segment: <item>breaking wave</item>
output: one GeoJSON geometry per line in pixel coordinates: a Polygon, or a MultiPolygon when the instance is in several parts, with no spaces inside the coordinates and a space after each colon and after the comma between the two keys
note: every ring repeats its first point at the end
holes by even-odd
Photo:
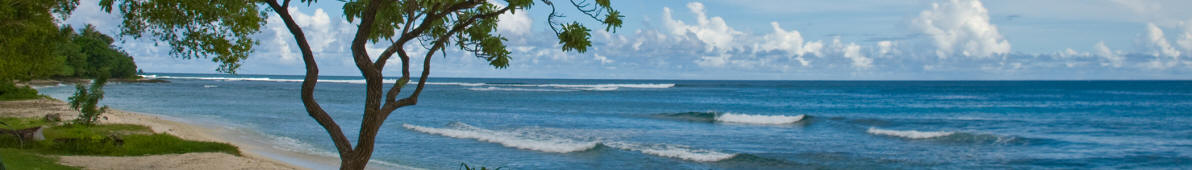
{"type": "Polygon", "coordinates": [[[616,142],[607,142],[606,146],[624,150],[635,151],[650,155],[673,158],[701,162],[714,162],[732,158],[738,155],[733,153],[725,153],[712,150],[700,149],[694,149],[686,146],[661,144],[647,145],[616,142]]]}
{"type": "Polygon", "coordinates": [[[945,131],[928,131],[906,130],[894,130],[882,129],[871,127],[866,132],[871,134],[896,137],[913,140],[920,140],[944,143],[957,144],[977,144],[1000,145],[1034,145],[1062,142],[1051,139],[1033,138],[1029,138],[1010,135],[1008,136],[989,134],[961,132],[945,131]]]}
{"type": "Polygon", "coordinates": [[[626,142],[593,140],[581,140],[541,133],[518,131],[499,131],[480,128],[463,123],[453,122],[446,128],[437,128],[405,124],[401,126],[411,130],[424,133],[464,139],[472,139],[485,142],[500,144],[506,147],[552,153],[568,153],[592,150],[605,147],[637,152],[650,155],[701,162],[713,162],[732,158],[739,154],[703,149],[696,149],[681,145],[663,144],[638,144],[626,142]]]}
{"type": "Polygon", "coordinates": [[[565,153],[589,150],[595,148],[599,142],[578,141],[554,136],[533,134],[496,131],[474,127],[463,123],[452,123],[453,128],[436,128],[405,124],[402,126],[408,129],[420,132],[456,138],[473,139],[481,141],[500,144],[507,147],[545,152],[558,153],[565,153]]]}
{"type": "Polygon", "coordinates": [[[911,139],[924,139],[941,137],[955,134],[955,132],[947,131],[928,131],[906,130],[892,130],[882,129],[871,127],[866,132],[875,135],[881,135],[897,137],[911,139]]]}
{"type": "Polygon", "coordinates": [[[655,115],[658,117],[668,119],[701,122],[715,122],[726,123],[745,124],[768,125],[773,125],[792,124],[803,120],[807,116],[803,114],[791,116],[785,115],[759,115],[747,114],[711,112],[683,112],[679,113],[668,113],[655,115]]]}
{"type": "Polygon", "coordinates": [[[516,88],[494,87],[485,87],[481,88],[477,87],[478,88],[468,88],[468,90],[477,91],[527,91],[548,92],[560,92],[577,91],[575,90],[551,89],[544,89],[522,88],[516,88]]]}
{"type": "Polygon", "coordinates": [[[715,117],[715,120],[719,122],[733,123],[754,124],[772,125],[785,124],[789,124],[794,123],[800,121],[806,116],[801,114],[796,116],[776,115],[757,115],[741,114],[725,113],[715,117]]]}

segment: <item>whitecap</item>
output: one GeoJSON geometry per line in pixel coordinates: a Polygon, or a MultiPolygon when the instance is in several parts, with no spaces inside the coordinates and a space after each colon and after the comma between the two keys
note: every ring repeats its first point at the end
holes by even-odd
{"type": "Polygon", "coordinates": [[[565,153],[589,150],[595,148],[599,142],[583,141],[579,141],[541,134],[535,134],[515,133],[499,131],[495,131],[473,127],[462,123],[456,123],[459,125],[455,128],[433,128],[407,124],[403,124],[404,128],[420,132],[439,135],[456,138],[473,139],[485,142],[497,143],[507,147],[545,152],[558,153],[565,153]]]}
{"type": "Polygon", "coordinates": [[[744,114],[724,113],[716,116],[714,120],[718,122],[731,123],[754,124],[770,125],[785,124],[789,124],[794,123],[800,121],[806,116],[802,114],[794,116],[778,115],[756,115],[744,114]]]}
{"type": "Polygon", "coordinates": [[[218,85],[203,85],[204,88],[214,88],[219,87],[218,85]]]}
{"type": "Polygon", "coordinates": [[[606,145],[612,147],[624,150],[636,151],[646,154],[664,157],[675,158],[686,160],[701,162],[715,162],[731,158],[737,155],[737,154],[719,152],[718,151],[703,149],[695,149],[681,145],[669,145],[665,144],[645,145],[617,142],[607,142],[606,145]]]}
{"type": "Polygon", "coordinates": [[[573,90],[551,89],[541,89],[519,88],[513,88],[493,87],[486,87],[482,88],[468,88],[468,90],[477,91],[528,91],[549,92],[558,92],[575,91],[573,90]]]}
{"type": "Polygon", "coordinates": [[[533,130],[497,131],[479,128],[457,122],[452,124],[453,128],[436,128],[405,124],[401,126],[414,131],[463,139],[474,139],[480,141],[500,144],[506,147],[521,149],[555,153],[566,153],[590,150],[602,145],[617,149],[638,152],[650,155],[701,162],[713,162],[728,159],[738,155],[733,153],[726,153],[713,150],[697,149],[682,145],[664,144],[638,144],[625,142],[593,140],[589,141],[568,138],[533,130]]]}
{"type": "Polygon", "coordinates": [[[610,89],[610,88],[614,90],[621,87],[628,88],[670,88],[675,86],[675,84],[655,84],[652,83],[648,84],[546,84],[530,85],[528,86],[545,87],[563,88],[586,89],[610,89]]]}
{"type": "MultiPolygon", "coordinates": [[[[471,87],[488,85],[485,83],[475,83],[455,82],[427,82],[427,85],[447,85],[464,86],[471,87]]],[[[415,82],[413,83],[410,84],[419,84],[415,82]]]]}
{"type": "Polygon", "coordinates": [[[867,134],[868,133],[876,135],[882,135],[898,137],[910,139],[924,139],[941,137],[955,134],[955,132],[947,131],[928,131],[906,130],[893,130],[881,129],[872,127],[867,130],[867,134]]]}

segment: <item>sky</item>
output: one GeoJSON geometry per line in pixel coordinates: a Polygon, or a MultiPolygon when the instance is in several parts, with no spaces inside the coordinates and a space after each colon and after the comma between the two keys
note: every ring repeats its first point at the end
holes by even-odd
{"type": "MultiPolygon", "coordinates": [[[[1192,6],[1192,0],[1003,0],[991,1],[967,0],[913,0],[891,1],[867,0],[795,0],[615,1],[611,4],[625,15],[623,27],[611,33],[568,6],[558,6],[567,21],[578,21],[591,26],[593,46],[585,53],[563,52],[545,20],[551,8],[539,3],[526,12],[501,15],[497,33],[509,39],[506,43],[512,53],[511,65],[504,69],[492,68],[483,60],[456,50],[432,58],[431,77],[554,78],[602,79],[718,79],[741,80],[1072,80],[1133,79],[1192,79],[1192,11],[1178,8],[1192,6]]],[[[325,0],[309,5],[295,3],[291,14],[307,34],[323,75],[359,76],[347,47],[357,27],[343,18],[341,2],[325,0]]],[[[272,14],[260,32],[253,37],[261,42],[238,72],[244,74],[298,75],[305,73],[297,45],[276,14],[272,14]]],[[[146,38],[123,37],[117,46],[132,55],[140,68],[147,72],[186,73],[215,73],[216,63],[203,59],[186,60],[169,56],[169,45],[146,38]]],[[[77,10],[62,22],[78,28],[89,23],[112,36],[119,33],[120,17],[99,10],[96,0],[83,0],[77,10]]],[[[367,46],[374,57],[390,44],[380,43],[367,46]]],[[[425,54],[425,49],[415,43],[407,46],[412,54],[425,54]]],[[[386,67],[385,76],[399,76],[400,67],[386,67]]],[[[400,61],[392,60],[387,64],[400,65],[400,61]]]]}

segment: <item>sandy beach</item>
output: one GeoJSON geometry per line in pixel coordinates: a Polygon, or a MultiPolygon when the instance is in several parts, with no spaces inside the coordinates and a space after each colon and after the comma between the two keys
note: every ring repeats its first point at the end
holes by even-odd
{"type": "MultiPolygon", "coordinates": [[[[221,129],[189,124],[154,115],[124,111],[114,109],[104,114],[101,123],[114,124],[134,124],[147,126],[157,133],[166,133],[190,140],[221,142],[238,146],[243,156],[239,156],[223,153],[196,153],[161,155],[120,157],[110,156],[60,156],[60,163],[65,165],[81,167],[85,169],[238,169],[319,169],[332,168],[337,160],[324,156],[304,155],[266,147],[265,143],[251,143],[247,136],[231,136],[236,134],[225,129],[221,129]]],[[[9,117],[41,117],[51,114],[57,114],[64,120],[69,120],[77,116],[77,112],[69,109],[68,105],[61,101],[45,99],[9,101],[0,101],[0,116],[9,117]]]]}

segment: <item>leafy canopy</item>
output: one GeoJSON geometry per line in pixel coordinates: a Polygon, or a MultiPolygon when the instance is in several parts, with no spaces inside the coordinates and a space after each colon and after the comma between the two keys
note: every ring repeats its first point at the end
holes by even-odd
{"type": "MultiPolygon", "coordinates": [[[[123,14],[122,35],[139,38],[146,35],[154,37],[171,45],[171,56],[187,59],[210,57],[213,61],[221,64],[217,71],[234,74],[242,61],[249,56],[258,41],[252,38],[252,34],[259,32],[269,12],[273,12],[264,1],[222,0],[197,1],[191,0],[100,0],[100,7],[109,12],[116,8],[123,14]]],[[[500,13],[514,13],[531,8],[535,0],[505,0],[503,6],[484,0],[408,0],[403,1],[383,1],[379,3],[372,28],[366,38],[371,42],[392,42],[403,45],[410,41],[419,41],[429,48],[446,35],[451,34],[447,43],[487,61],[494,67],[503,68],[508,67],[511,54],[504,43],[507,39],[495,33],[500,13]],[[451,30],[457,25],[465,26],[457,33],[451,30]],[[424,30],[413,30],[425,25],[424,30]]],[[[578,22],[563,24],[555,20],[564,16],[555,12],[553,0],[540,0],[551,8],[550,25],[559,39],[562,50],[584,52],[590,45],[590,29],[578,22]]],[[[623,16],[611,7],[609,0],[596,0],[592,3],[584,0],[570,0],[582,13],[606,25],[605,30],[612,31],[621,26],[623,16]]],[[[345,19],[355,23],[363,17],[371,0],[342,0],[345,19]]],[[[316,0],[300,0],[299,3],[310,4],[316,0]]],[[[286,0],[285,7],[290,3],[286,0]]]]}

